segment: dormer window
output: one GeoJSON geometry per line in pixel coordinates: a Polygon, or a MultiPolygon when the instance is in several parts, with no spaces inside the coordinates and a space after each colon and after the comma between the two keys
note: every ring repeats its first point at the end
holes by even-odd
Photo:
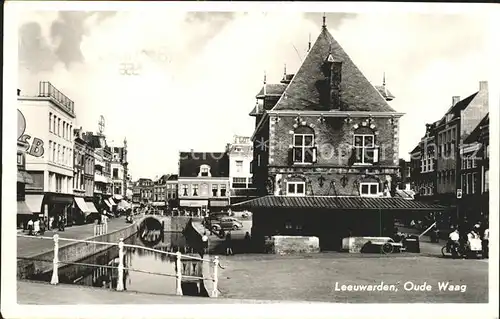
{"type": "Polygon", "coordinates": [[[211,177],[210,168],[210,166],[206,165],[202,165],[201,164],[200,169],[198,176],[201,177],[211,177]]]}

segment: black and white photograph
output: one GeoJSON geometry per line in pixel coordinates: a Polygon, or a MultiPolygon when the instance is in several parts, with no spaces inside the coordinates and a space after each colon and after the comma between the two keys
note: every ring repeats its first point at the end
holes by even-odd
{"type": "Polygon", "coordinates": [[[9,2],[5,4],[2,206],[2,300],[2,312],[4,317],[61,317],[64,304],[66,317],[120,317],[175,316],[167,310],[176,304],[175,317],[272,317],[356,315],[352,310],[335,312],[336,306],[375,307],[356,316],[470,317],[493,318],[498,316],[498,199],[498,70],[498,45],[494,26],[498,13],[492,5],[373,3],[258,2],[254,3],[208,2],[9,2]]]}

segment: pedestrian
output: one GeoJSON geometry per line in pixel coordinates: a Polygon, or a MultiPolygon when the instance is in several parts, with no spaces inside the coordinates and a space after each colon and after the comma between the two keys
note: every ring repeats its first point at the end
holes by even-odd
{"type": "Polygon", "coordinates": [[[246,232],[245,235],[244,239],[245,245],[245,250],[246,252],[250,252],[251,250],[251,237],[249,232],[246,232]]]}
{"type": "Polygon", "coordinates": [[[37,218],[34,222],[33,227],[33,231],[35,235],[38,235],[40,232],[40,220],[37,218]]]}
{"type": "Polygon", "coordinates": [[[231,233],[229,230],[225,237],[226,245],[226,254],[227,256],[232,255],[234,255],[233,251],[232,242],[231,233]]]}
{"type": "Polygon", "coordinates": [[[208,252],[208,241],[209,239],[206,233],[205,231],[202,237],[202,250],[201,255],[202,259],[205,253],[206,255],[208,252]]]}
{"type": "Polygon", "coordinates": [[[485,229],[483,234],[482,245],[482,254],[483,258],[489,258],[489,230],[488,226],[485,226],[485,229]]]}
{"type": "Polygon", "coordinates": [[[48,228],[50,230],[54,228],[54,218],[52,215],[49,219],[49,223],[48,228]]]}
{"type": "Polygon", "coordinates": [[[34,223],[32,218],[30,218],[27,224],[28,230],[28,235],[33,235],[34,223]]]}

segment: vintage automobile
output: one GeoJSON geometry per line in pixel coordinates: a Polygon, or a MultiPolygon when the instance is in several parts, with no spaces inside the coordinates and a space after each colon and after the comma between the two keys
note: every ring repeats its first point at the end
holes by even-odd
{"type": "Polygon", "coordinates": [[[238,230],[243,228],[243,224],[238,220],[236,218],[230,217],[220,217],[222,218],[214,219],[210,220],[210,226],[213,231],[219,231],[220,229],[227,230],[238,230]]]}

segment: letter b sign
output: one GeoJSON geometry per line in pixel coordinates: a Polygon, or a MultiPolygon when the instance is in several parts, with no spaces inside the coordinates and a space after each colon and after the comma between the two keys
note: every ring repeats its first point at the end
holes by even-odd
{"type": "Polygon", "coordinates": [[[37,138],[33,138],[33,141],[28,153],[29,154],[35,157],[39,157],[43,156],[44,152],[43,142],[41,139],[37,138]]]}

